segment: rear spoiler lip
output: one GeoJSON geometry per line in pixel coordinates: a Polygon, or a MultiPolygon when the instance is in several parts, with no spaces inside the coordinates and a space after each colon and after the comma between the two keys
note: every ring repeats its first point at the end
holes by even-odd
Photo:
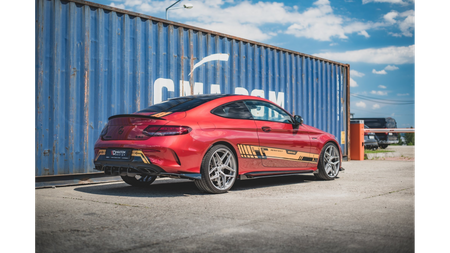
{"type": "Polygon", "coordinates": [[[145,118],[161,120],[167,120],[162,118],[151,116],[153,115],[148,115],[132,114],[119,114],[109,117],[108,120],[109,120],[117,118],[128,117],[141,118],[145,118]]]}

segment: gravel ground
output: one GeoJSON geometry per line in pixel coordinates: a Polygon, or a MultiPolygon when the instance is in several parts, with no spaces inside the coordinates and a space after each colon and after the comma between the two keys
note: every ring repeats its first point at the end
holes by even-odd
{"type": "Polygon", "coordinates": [[[158,180],[149,188],[137,189],[122,183],[114,183],[41,189],[36,190],[36,252],[414,252],[414,198],[415,194],[414,177],[414,161],[344,161],[345,172],[340,174],[338,179],[331,181],[318,181],[311,175],[295,176],[250,180],[237,182],[229,193],[217,195],[205,194],[198,191],[193,182],[184,180],[158,180]]]}

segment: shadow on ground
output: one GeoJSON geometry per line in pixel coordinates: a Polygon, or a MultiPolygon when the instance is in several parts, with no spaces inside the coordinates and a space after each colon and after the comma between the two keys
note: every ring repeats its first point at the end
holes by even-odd
{"type": "MultiPolygon", "coordinates": [[[[161,197],[171,197],[191,195],[209,195],[208,193],[204,193],[197,189],[193,181],[182,179],[177,180],[157,180],[150,186],[141,188],[139,187],[132,187],[125,183],[121,183],[98,185],[86,186],[75,188],[76,191],[93,194],[116,196],[145,197],[150,197],[154,198],[161,197]]],[[[313,181],[317,181],[313,175],[294,175],[290,176],[257,179],[249,180],[237,181],[229,192],[252,190],[260,188],[277,187],[275,186],[306,183],[313,181]]]]}

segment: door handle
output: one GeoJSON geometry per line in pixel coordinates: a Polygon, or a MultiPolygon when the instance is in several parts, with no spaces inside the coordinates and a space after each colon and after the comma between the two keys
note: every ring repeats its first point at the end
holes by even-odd
{"type": "Polygon", "coordinates": [[[272,128],[266,126],[262,127],[262,130],[265,132],[269,132],[272,130],[270,129],[272,128]]]}

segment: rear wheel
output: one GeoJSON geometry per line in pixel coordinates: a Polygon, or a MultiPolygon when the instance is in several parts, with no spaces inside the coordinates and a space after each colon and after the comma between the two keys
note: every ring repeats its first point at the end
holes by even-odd
{"type": "Polygon", "coordinates": [[[156,176],[144,175],[137,175],[133,177],[123,176],[121,176],[124,182],[132,186],[139,187],[144,187],[148,186],[153,183],[156,179],[156,176]]]}
{"type": "Polygon", "coordinates": [[[225,145],[216,145],[211,148],[204,157],[202,162],[201,169],[201,180],[195,180],[195,186],[202,191],[210,193],[226,193],[233,186],[236,179],[237,171],[237,162],[233,152],[225,145]]]}
{"type": "Polygon", "coordinates": [[[332,180],[337,177],[339,173],[340,163],[340,155],[339,150],[336,145],[333,144],[333,143],[329,143],[325,145],[325,146],[322,150],[321,156],[320,156],[318,168],[319,172],[320,173],[314,174],[316,178],[324,180],[332,180]]]}

